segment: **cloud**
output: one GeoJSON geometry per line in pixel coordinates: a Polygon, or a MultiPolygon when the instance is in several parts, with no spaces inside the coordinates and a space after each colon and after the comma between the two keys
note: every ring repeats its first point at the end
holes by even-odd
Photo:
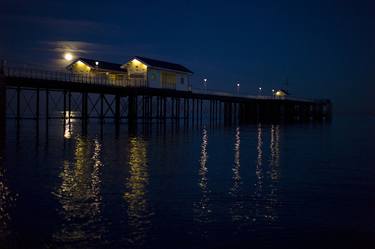
{"type": "Polygon", "coordinates": [[[59,30],[66,30],[72,32],[106,32],[110,31],[113,32],[117,32],[121,30],[119,25],[89,20],[81,19],[68,19],[51,17],[41,16],[17,15],[12,15],[6,14],[0,16],[0,20],[3,25],[11,25],[15,23],[27,24],[28,28],[32,27],[45,28],[58,31],[59,30]]]}
{"type": "Polygon", "coordinates": [[[47,51],[60,53],[69,52],[83,54],[95,53],[99,53],[103,51],[110,51],[114,49],[115,48],[111,45],[82,41],[68,41],[60,40],[56,41],[41,41],[40,44],[42,46],[37,48],[47,51]]]}
{"type": "Polygon", "coordinates": [[[145,51],[151,50],[152,44],[145,43],[133,44],[128,43],[114,44],[110,44],[78,40],[51,40],[47,41],[41,41],[33,48],[36,50],[58,54],[69,52],[79,55],[101,56],[108,57],[115,57],[122,58],[139,54],[144,54],[145,51]]]}

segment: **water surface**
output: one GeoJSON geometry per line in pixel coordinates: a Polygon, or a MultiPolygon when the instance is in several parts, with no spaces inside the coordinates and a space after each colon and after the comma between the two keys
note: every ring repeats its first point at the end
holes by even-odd
{"type": "Polygon", "coordinates": [[[240,248],[375,248],[375,167],[375,117],[336,117],[332,123],[283,124],[258,124],[227,127],[207,125],[162,124],[140,125],[136,128],[129,128],[125,123],[118,127],[108,121],[102,125],[96,121],[90,121],[87,132],[82,132],[80,121],[65,122],[58,120],[50,120],[47,127],[45,122],[23,121],[18,125],[9,119],[0,144],[0,248],[240,248]]]}

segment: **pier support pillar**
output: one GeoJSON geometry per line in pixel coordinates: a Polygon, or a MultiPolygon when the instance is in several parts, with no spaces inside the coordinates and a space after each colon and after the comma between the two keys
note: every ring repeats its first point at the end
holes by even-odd
{"type": "Polygon", "coordinates": [[[71,107],[72,101],[72,95],[71,91],[69,91],[68,98],[68,116],[69,122],[70,124],[71,114],[71,109],[72,105],[71,107]]]}
{"type": "MultiPolygon", "coordinates": [[[[3,158],[4,154],[6,134],[6,107],[7,103],[6,96],[6,84],[4,75],[4,67],[3,60],[1,64],[0,75],[0,158],[3,158]]],[[[0,159],[0,167],[2,166],[3,160],[0,159]]]]}
{"type": "Polygon", "coordinates": [[[67,97],[66,99],[67,95],[67,91],[65,90],[64,89],[63,96],[63,119],[65,123],[66,115],[66,103],[67,101],[66,102],[67,97]]]}
{"type": "Polygon", "coordinates": [[[118,123],[120,122],[121,114],[121,99],[120,95],[116,95],[115,98],[115,122],[118,123]]]}
{"type": "Polygon", "coordinates": [[[202,125],[203,115],[203,99],[200,99],[200,122],[202,125]]]}
{"type": "Polygon", "coordinates": [[[100,94],[100,115],[101,123],[104,119],[104,94],[100,94]]]}
{"type": "Polygon", "coordinates": [[[232,103],[230,102],[224,102],[224,124],[226,125],[230,125],[232,122],[232,103]]]}
{"type": "Polygon", "coordinates": [[[149,120],[152,120],[153,118],[153,96],[149,96],[149,120]]]}
{"type": "Polygon", "coordinates": [[[82,98],[81,109],[82,127],[85,130],[87,128],[88,114],[88,93],[86,92],[82,92],[82,98]]]}
{"type": "Polygon", "coordinates": [[[16,109],[17,107],[16,112],[16,120],[18,121],[20,120],[21,110],[21,88],[19,87],[17,87],[16,92],[16,101],[17,105],[16,109]]]}
{"type": "Polygon", "coordinates": [[[194,124],[195,117],[194,112],[195,114],[195,100],[193,97],[192,102],[192,124],[194,124]]]}
{"type": "Polygon", "coordinates": [[[5,134],[6,118],[6,86],[4,77],[0,73],[0,132],[5,134]]]}
{"type": "Polygon", "coordinates": [[[38,87],[36,90],[36,105],[35,109],[36,107],[35,117],[37,121],[39,121],[40,115],[40,90],[38,87]]]}
{"type": "Polygon", "coordinates": [[[244,103],[239,103],[239,123],[243,123],[247,121],[246,119],[247,117],[246,113],[247,111],[247,107],[246,109],[247,105],[244,103]]]}
{"type": "Polygon", "coordinates": [[[166,121],[167,115],[167,97],[163,97],[162,99],[163,103],[163,113],[162,117],[163,121],[166,121]]]}
{"type": "Polygon", "coordinates": [[[133,123],[136,122],[137,116],[137,96],[129,96],[128,99],[128,121],[133,123]]]}
{"type": "Polygon", "coordinates": [[[285,116],[286,118],[285,111],[285,104],[283,103],[281,104],[279,104],[279,111],[280,119],[281,121],[285,121],[285,116]]]}
{"type": "Polygon", "coordinates": [[[46,115],[46,119],[48,123],[49,115],[49,91],[50,90],[46,89],[46,97],[45,99],[46,103],[45,101],[46,115]]]}

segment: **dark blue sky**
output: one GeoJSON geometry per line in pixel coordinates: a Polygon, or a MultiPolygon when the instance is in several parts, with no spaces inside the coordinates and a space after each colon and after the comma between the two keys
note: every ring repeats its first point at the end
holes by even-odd
{"type": "Polygon", "coordinates": [[[200,87],[203,78],[208,77],[209,88],[233,91],[236,81],[241,82],[241,93],[256,94],[259,85],[268,93],[273,88],[284,87],[285,78],[289,79],[289,91],[295,96],[324,97],[333,99],[337,111],[375,112],[373,95],[375,91],[375,4],[370,1],[323,0],[307,1],[188,1],[70,1],[36,1],[7,0],[1,2],[0,13],[0,57],[7,59],[10,63],[40,65],[63,67],[61,57],[64,51],[73,50],[80,56],[122,63],[135,54],[180,63],[194,71],[193,82],[194,87],[200,87]]]}

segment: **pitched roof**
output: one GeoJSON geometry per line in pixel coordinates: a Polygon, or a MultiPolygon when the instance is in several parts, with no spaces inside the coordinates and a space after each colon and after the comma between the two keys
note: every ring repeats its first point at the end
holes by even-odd
{"type": "Polygon", "coordinates": [[[153,67],[167,69],[175,71],[177,71],[189,73],[193,73],[192,71],[185,67],[179,64],[172,63],[164,61],[152,59],[144,57],[139,56],[135,56],[134,59],[136,59],[142,62],[151,67],[153,67]]]}
{"type": "Polygon", "coordinates": [[[84,58],[79,58],[75,60],[71,63],[71,64],[67,66],[68,68],[72,65],[78,61],[80,61],[92,68],[96,68],[102,70],[114,71],[118,71],[125,72],[124,69],[121,68],[122,64],[120,64],[108,62],[97,60],[90,59],[84,58]],[[98,62],[98,65],[96,65],[96,62],[98,62]]]}

